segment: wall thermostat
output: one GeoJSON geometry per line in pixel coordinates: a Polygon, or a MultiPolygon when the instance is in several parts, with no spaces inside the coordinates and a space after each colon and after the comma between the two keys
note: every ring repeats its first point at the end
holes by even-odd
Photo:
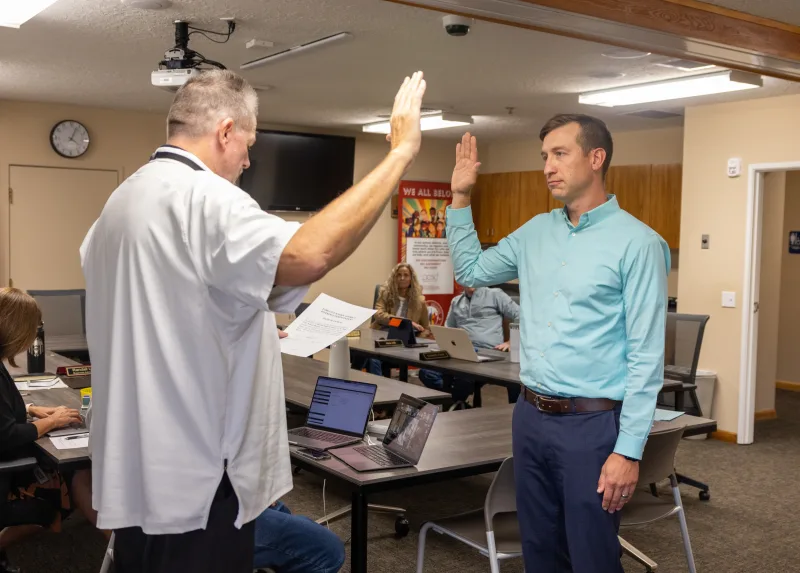
{"type": "Polygon", "coordinates": [[[742,162],[741,158],[729,158],[727,166],[727,173],[728,177],[737,177],[741,175],[742,167],[742,162]]]}

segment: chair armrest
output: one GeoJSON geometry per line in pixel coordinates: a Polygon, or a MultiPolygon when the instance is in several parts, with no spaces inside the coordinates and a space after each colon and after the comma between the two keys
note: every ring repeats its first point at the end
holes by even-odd
{"type": "Polygon", "coordinates": [[[0,461],[0,474],[14,473],[26,470],[33,469],[37,464],[36,458],[32,457],[26,457],[13,460],[0,461]]]}

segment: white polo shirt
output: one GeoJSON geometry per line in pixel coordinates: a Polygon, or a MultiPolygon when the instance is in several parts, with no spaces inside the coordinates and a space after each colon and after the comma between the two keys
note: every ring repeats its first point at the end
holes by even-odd
{"type": "Polygon", "coordinates": [[[293,312],[308,289],[273,287],[280,254],[299,226],[263,212],[249,195],[212,172],[192,154],[166,145],[156,152],[176,154],[186,163],[160,157],[143,166],[114,191],[80,249],[87,291],[86,308],[87,338],[93,366],[93,414],[91,433],[93,472],[93,506],[99,513],[97,527],[108,530],[140,525],[147,534],[174,534],[204,528],[225,467],[239,501],[237,528],[252,520],[292,487],[279,341],[273,312],[293,312]]]}

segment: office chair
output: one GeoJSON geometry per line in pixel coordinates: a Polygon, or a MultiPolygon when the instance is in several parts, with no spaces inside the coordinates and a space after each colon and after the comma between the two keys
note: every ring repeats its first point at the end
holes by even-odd
{"type": "Polygon", "coordinates": [[[109,572],[113,563],[114,551],[115,535],[113,531],[105,552],[103,561],[101,566],[100,573],[109,573],[109,572]]]}
{"type": "MultiPolygon", "coordinates": [[[[639,492],[625,506],[621,514],[621,527],[646,525],[674,515],[678,516],[685,555],[690,573],[696,573],[695,564],[677,478],[674,468],[675,455],[683,433],[683,428],[676,428],[650,434],[640,463],[639,484],[648,484],[669,479],[673,497],[671,502],[639,492]]],[[[621,537],[619,539],[624,552],[646,567],[649,573],[657,570],[657,564],[621,537]]]]}
{"type": "Polygon", "coordinates": [[[486,496],[483,508],[431,522],[424,523],[420,530],[417,563],[417,573],[422,573],[424,568],[424,555],[427,532],[431,529],[437,533],[447,535],[475,549],[482,555],[489,558],[491,573],[499,573],[499,561],[522,556],[522,545],[517,516],[513,458],[509,457],[505,460],[496,474],[486,496]]]}
{"type": "Polygon", "coordinates": [[[373,309],[376,307],[377,301],[379,297],[382,286],[381,284],[376,284],[375,286],[373,299],[373,303],[372,307],[373,309]]]}
{"type": "MultiPolygon", "coordinates": [[[[707,322],[711,318],[707,315],[699,315],[672,313],[667,313],[664,375],[666,379],[680,381],[686,388],[690,388],[690,394],[693,404],[688,413],[699,416],[710,416],[710,412],[703,413],[696,394],[696,377],[704,332],[707,322]]],[[[708,485],[681,474],[677,474],[678,481],[700,490],[699,498],[704,501],[710,500],[710,494],[708,485]]]]}
{"type": "Polygon", "coordinates": [[[82,288],[72,290],[29,290],[28,294],[34,298],[42,311],[42,319],[45,325],[46,334],[54,335],[86,334],[85,313],[85,305],[86,291],[82,288]]]}

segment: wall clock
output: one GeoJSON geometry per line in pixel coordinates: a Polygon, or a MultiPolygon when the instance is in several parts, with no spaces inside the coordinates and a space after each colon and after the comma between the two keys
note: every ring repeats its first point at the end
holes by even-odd
{"type": "Polygon", "coordinates": [[[51,131],[50,136],[50,143],[55,152],[63,157],[68,158],[76,158],[85,154],[89,147],[90,139],[87,128],[79,122],[72,120],[64,120],[56,124],[51,131]]]}

